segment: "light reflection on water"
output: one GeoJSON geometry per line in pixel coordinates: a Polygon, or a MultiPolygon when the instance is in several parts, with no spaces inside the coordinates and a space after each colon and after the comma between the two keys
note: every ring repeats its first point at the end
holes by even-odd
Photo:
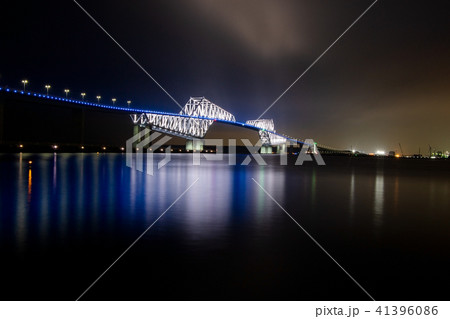
{"type": "Polygon", "coordinates": [[[350,217],[353,217],[355,210],[355,175],[354,170],[351,171],[350,184],[349,203],[350,204],[349,207],[350,217]]]}
{"type": "Polygon", "coordinates": [[[16,233],[17,237],[16,241],[19,251],[23,252],[23,243],[26,241],[27,225],[28,209],[29,205],[25,199],[26,197],[26,188],[23,187],[24,181],[24,173],[22,157],[22,153],[20,153],[19,158],[18,182],[17,186],[16,209],[17,213],[13,216],[16,216],[16,233]]]}
{"type": "MultiPolygon", "coordinates": [[[[9,259],[44,251],[65,250],[69,253],[82,249],[79,258],[93,245],[91,255],[95,256],[99,247],[125,247],[144,231],[198,177],[198,182],[152,229],[146,239],[172,249],[174,244],[185,254],[195,256],[200,252],[224,251],[231,255],[234,250],[242,250],[236,258],[243,258],[244,264],[248,254],[264,264],[275,265],[281,259],[282,267],[301,267],[310,256],[311,243],[278,207],[251,179],[256,180],[298,221],[327,248],[334,248],[333,253],[339,254],[338,248],[342,246],[341,259],[352,249],[359,251],[355,263],[370,259],[388,246],[398,254],[404,247],[405,238],[414,241],[408,234],[414,228],[414,236],[422,231],[429,244],[413,244],[408,252],[414,256],[427,253],[430,245],[444,252],[448,250],[448,233],[450,202],[449,173],[441,168],[426,167],[428,171],[398,168],[396,162],[355,161],[349,164],[346,158],[328,159],[327,166],[279,166],[277,156],[264,156],[269,165],[229,166],[227,155],[222,163],[202,161],[201,166],[194,166],[188,154],[172,154],[172,162],[151,176],[125,166],[125,156],[120,154],[19,154],[15,155],[0,155],[0,246],[13,250],[9,259]],[[359,258],[370,247],[377,252],[359,258]],[[309,252],[299,264],[298,256],[303,251],[309,252]]],[[[229,272],[219,264],[215,264],[219,272],[229,272]]],[[[55,262],[55,257],[48,262],[55,262]]]]}
{"type": "MultiPolygon", "coordinates": [[[[313,212],[320,208],[323,201],[332,194],[321,193],[327,181],[317,174],[317,167],[302,170],[295,167],[263,166],[228,166],[226,155],[223,163],[203,162],[201,166],[191,166],[191,159],[176,154],[172,163],[150,176],[125,166],[122,154],[101,155],[91,154],[78,154],[72,155],[56,154],[35,156],[19,154],[16,161],[13,198],[2,198],[3,214],[7,212],[15,219],[16,245],[24,249],[29,233],[34,233],[42,243],[46,243],[48,236],[52,237],[52,229],[58,229],[58,240],[63,240],[73,232],[78,236],[88,233],[95,233],[106,229],[111,232],[123,226],[137,221],[149,225],[157,214],[168,208],[168,199],[183,192],[186,186],[200,176],[199,191],[193,191],[188,201],[183,204],[185,212],[183,226],[186,235],[205,238],[213,235],[219,230],[226,230],[231,216],[245,209],[253,210],[258,217],[254,221],[264,227],[267,205],[271,205],[264,193],[255,190],[250,182],[254,178],[281,203],[288,205],[295,199],[304,210],[306,202],[310,204],[308,210],[313,212]],[[33,158],[33,163],[28,165],[28,158],[33,158]],[[32,214],[33,223],[29,222],[32,214]],[[295,168],[297,176],[293,174],[295,168]]],[[[385,171],[376,168],[372,198],[373,224],[375,228],[383,227],[386,196],[392,197],[392,205],[387,210],[395,212],[400,208],[401,181],[398,174],[390,178],[392,186],[385,184],[385,171]]],[[[361,211],[361,204],[367,209],[367,203],[357,199],[364,196],[364,190],[358,187],[367,176],[356,174],[354,167],[349,174],[349,179],[343,174],[340,184],[334,186],[335,192],[347,197],[349,218],[361,211]],[[349,188],[347,195],[341,191],[349,188]]],[[[439,189],[436,181],[429,181],[428,194],[430,205],[441,200],[443,204],[442,193],[448,193],[448,183],[443,183],[439,189]]]]}
{"type": "Polygon", "coordinates": [[[374,220],[376,227],[378,227],[382,226],[384,209],[384,175],[382,171],[381,172],[377,172],[377,174],[375,178],[374,199],[374,209],[373,207],[375,218],[374,216],[374,220]]]}

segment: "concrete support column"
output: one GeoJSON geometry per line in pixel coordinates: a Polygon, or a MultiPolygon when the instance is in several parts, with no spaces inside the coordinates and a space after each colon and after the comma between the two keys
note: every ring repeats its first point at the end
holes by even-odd
{"type": "Polygon", "coordinates": [[[190,151],[194,151],[199,152],[203,151],[204,144],[204,140],[198,139],[194,139],[192,140],[187,140],[186,143],[186,150],[190,151]]]}
{"type": "Polygon", "coordinates": [[[287,144],[279,144],[281,145],[277,145],[277,152],[275,153],[280,154],[286,154],[287,150],[287,144]]]}
{"type": "Polygon", "coordinates": [[[260,153],[263,154],[271,154],[272,152],[272,146],[267,145],[263,145],[262,147],[261,145],[260,153]]]}
{"type": "MultiPolygon", "coordinates": [[[[148,130],[149,128],[147,127],[138,125],[134,125],[133,128],[133,136],[134,136],[142,131],[147,128],[148,130]]],[[[144,135],[140,138],[136,140],[133,144],[133,148],[135,148],[137,144],[138,144],[148,137],[150,136],[151,132],[152,131],[148,131],[150,132],[144,135]]],[[[148,147],[150,147],[150,144],[149,144],[145,146],[148,147]]]]}
{"type": "Polygon", "coordinates": [[[139,125],[134,125],[133,128],[133,136],[139,133],[139,125]]]}

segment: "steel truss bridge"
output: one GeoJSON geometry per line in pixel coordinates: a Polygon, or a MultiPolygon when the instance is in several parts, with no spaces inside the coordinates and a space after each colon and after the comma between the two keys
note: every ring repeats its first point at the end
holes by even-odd
{"type": "MultiPolygon", "coordinates": [[[[287,143],[288,138],[276,133],[274,129],[274,123],[272,119],[266,119],[250,120],[243,123],[236,121],[235,116],[204,97],[191,97],[179,114],[171,114],[167,113],[163,114],[149,111],[130,115],[134,125],[147,126],[154,130],[161,131],[166,133],[184,137],[188,139],[203,139],[211,125],[215,122],[219,122],[246,127],[253,130],[257,130],[263,145],[271,145],[273,146],[287,143]]],[[[295,140],[296,144],[300,141],[295,140]]]]}
{"type": "MultiPolygon", "coordinates": [[[[243,127],[249,129],[258,131],[262,144],[274,146],[288,143],[293,144],[306,144],[303,140],[290,137],[280,134],[275,131],[274,123],[272,119],[265,119],[249,120],[244,123],[236,121],[235,116],[224,109],[208,100],[204,97],[191,97],[182,110],[178,113],[169,113],[136,108],[113,106],[61,97],[15,89],[0,87],[1,92],[33,97],[40,99],[49,100],[75,104],[81,107],[89,107],[115,111],[125,112],[129,114],[133,123],[142,127],[148,127],[155,130],[183,137],[187,139],[203,139],[211,126],[215,122],[223,123],[243,127]]],[[[325,150],[342,152],[342,151],[325,145],[317,144],[317,146],[325,150]]]]}

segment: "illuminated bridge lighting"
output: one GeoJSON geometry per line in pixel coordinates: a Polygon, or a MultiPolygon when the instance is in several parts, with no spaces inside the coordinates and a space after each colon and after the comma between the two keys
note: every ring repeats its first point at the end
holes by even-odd
{"type": "MultiPolygon", "coordinates": [[[[165,116],[166,119],[170,117],[181,119],[180,118],[190,119],[198,121],[199,120],[210,122],[217,122],[240,126],[260,132],[262,131],[261,127],[254,125],[250,120],[250,123],[245,123],[236,121],[233,115],[204,98],[191,98],[185,107],[184,110],[179,113],[174,113],[150,110],[146,109],[125,107],[121,107],[113,105],[107,105],[96,103],[87,102],[82,100],[78,100],[63,98],[55,96],[26,92],[23,90],[4,88],[0,86],[0,91],[18,94],[28,94],[26,95],[42,99],[48,99],[81,105],[130,113],[134,113],[132,115],[133,122],[140,120],[142,116],[147,117],[153,115],[165,116]],[[215,115],[218,117],[211,117],[211,115],[215,115]],[[135,113],[140,113],[140,117],[135,113]],[[203,105],[194,105],[197,103],[203,105]]],[[[305,144],[304,142],[275,132],[276,131],[263,128],[264,132],[270,135],[273,140],[284,141],[284,142],[288,141],[297,144],[305,144]]],[[[202,136],[193,136],[196,137],[204,137],[206,130],[202,136]]]]}

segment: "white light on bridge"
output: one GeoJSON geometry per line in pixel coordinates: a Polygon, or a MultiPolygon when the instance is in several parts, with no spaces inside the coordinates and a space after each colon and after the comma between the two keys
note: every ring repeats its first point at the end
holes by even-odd
{"type": "Polygon", "coordinates": [[[51,88],[51,86],[47,84],[46,86],[45,84],[45,88],[48,96],[49,93],[49,89],[51,88]]]}
{"type": "Polygon", "coordinates": [[[24,91],[25,91],[27,83],[28,84],[29,83],[28,80],[25,79],[21,81],[24,87],[24,91]]]}

